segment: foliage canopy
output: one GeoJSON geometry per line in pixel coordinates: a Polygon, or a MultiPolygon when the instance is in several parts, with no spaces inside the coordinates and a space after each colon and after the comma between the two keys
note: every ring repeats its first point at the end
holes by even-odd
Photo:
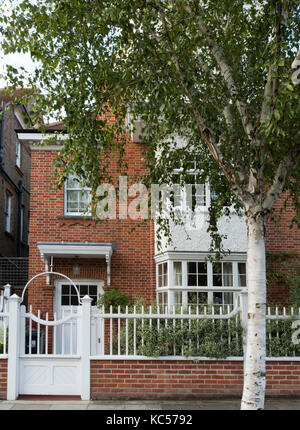
{"type": "MultiPolygon", "coordinates": [[[[279,193],[287,189],[295,207],[299,210],[300,149],[299,140],[299,123],[300,115],[299,92],[300,86],[293,78],[292,62],[300,58],[297,54],[300,33],[299,2],[295,0],[268,1],[196,0],[117,0],[109,1],[87,0],[47,0],[40,2],[21,0],[13,9],[9,17],[1,16],[4,52],[29,52],[41,65],[28,79],[29,86],[40,86],[41,92],[35,108],[37,121],[54,112],[66,125],[69,137],[56,161],[56,172],[60,174],[59,184],[62,185],[69,172],[75,171],[94,188],[107,179],[111,153],[119,154],[121,172],[126,168],[123,158],[126,139],[125,124],[129,112],[131,120],[140,119],[146,124],[143,139],[146,144],[145,159],[150,172],[142,178],[145,184],[156,183],[171,183],[174,169],[180,164],[187,171],[189,157],[199,154],[198,181],[203,182],[208,178],[218,197],[214,205],[212,220],[227,211],[229,206],[243,207],[247,216],[266,220],[279,193]],[[115,116],[115,122],[98,118],[109,111],[115,116]],[[183,142],[179,148],[175,141],[183,142]]],[[[14,86],[22,86],[25,74],[9,66],[7,75],[14,86]]],[[[180,179],[185,180],[185,172],[180,179]]]]}

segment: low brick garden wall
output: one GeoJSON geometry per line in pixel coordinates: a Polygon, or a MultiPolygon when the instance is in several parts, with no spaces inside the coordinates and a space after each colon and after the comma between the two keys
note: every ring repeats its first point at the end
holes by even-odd
{"type": "Polygon", "coordinates": [[[7,395],[7,358],[1,358],[0,361],[0,399],[6,399],[7,395]]]}
{"type": "MultiPolygon", "coordinates": [[[[211,360],[195,362],[188,360],[95,360],[91,359],[91,399],[114,399],[129,398],[133,399],[174,398],[228,397],[241,396],[243,383],[243,361],[211,360]]],[[[267,361],[267,373],[266,396],[300,396],[300,361],[267,361]]],[[[6,399],[7,389],[7,359],[3,357],[0,361],[0,399],[6,399]]]]}
{"type": "MultiPolygon", "coordinates": [[[[99,399],[136,398],[140,399],[163,398],[175,398],[241,396],[243,386],[243,361],[211,360],[195,362],[188,360],[91,360],[91,399],[99,399]]],[[[300,395],[300,361],[267,361],[267,378],[266,395],[300,395]]]]}

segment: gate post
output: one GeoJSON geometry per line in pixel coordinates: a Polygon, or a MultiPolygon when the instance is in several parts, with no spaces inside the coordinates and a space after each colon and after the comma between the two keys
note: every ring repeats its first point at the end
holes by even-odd
{"type": "Polygon", "coordinates": [[[82,298],[82,304],[81,327],[81,400],[90,400],[90,366],[91,330],[91,305],[92,299],[87,295],[82,298]]]}
{"type": "Polygon", "coordinates": [[[19,392],[19,349],[22,332],[21,334],[20,329],[20,308],[21,298],[15,294],[9,298],[9,330],[8,353],[8,364],[7,387],[7,400],[16,400],[18,396],[19,392]]]}

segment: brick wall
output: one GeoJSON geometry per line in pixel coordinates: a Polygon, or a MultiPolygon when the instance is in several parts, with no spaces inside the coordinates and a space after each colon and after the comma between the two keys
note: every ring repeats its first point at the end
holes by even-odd
{"type": "MultiPolygon", "coordinates": [[[[91,360],[91,399],[110,398],[142,398],[146,399],[155,398],[179,398],[219,396],[241,396],[243,386],[243,361],[202,361],[194,364],[192,361],[168,360],[91,360]]],[[[267,366],[267,376],[266,395],[300,395],[300,362],[284,361],[268,361],[267,366]]]]}
{"type": "MultiPolygon", "coordinates": [[[[51,183],[52,165],[58,151],[53,150],[32,150],[32,156],[30,242],[29,277],[44,271],[45,267],[36,244],[41,241],[57,242],[61,241],[70,242],[116,242],[117,249],[113,254],[111,264],[111,288],[118,288],[133,297],[138,296],[146,297],[149,303],[155,296],[154,232],[151,220],[140,225],[140,221],[126,220],[108,220],[102,223],[96,221],[90,218],[84,219],[64,217],[64,191],[55,189],[48,190],[51,183]],[[135,227],[135,231],[129,232],[135,227]]],[[[267,227],[266,246],[268,252],[293,252],[297,261],[299,260],[300,229],[289,230],[290,219],[295,215],[290,205],[282,220],[277,224],[269,222],[267,227]]],[[[45,285],[45,279],[40,278],[29,286],[28,301],[35,309],[40,308],[42,313],[53,309],[53,293],[54,285],[45,285]]],[[[128,178],[145,172],[141,157],[141,149],[142,145],[128,142],[124,160],[128,165],[128,178]]],[[[90,261],[79,261],[82,269],[81,277],[104,279],[106,283],[106,265],[103,259],[90,261]]],[[[278,304],[287,302],[288,294],[288,289],[278,282],[269,282],[268,289],[268,301],[278,304]]],[[[72,260],[65,262],[61,259],[55,259],[54,264],[54,269],[72,277],[72,267],[76,261],[72,260]]],[[[283,196],[276,203],[275,207],[277,213],[283,203],[283,196]]],[[[118,176],[116,164],[112,163],[112,175],[118,176]]],[[[268,265],[273,264],[269,258],[268,265]]]]}
{"type": "Polygon", "coordinates": [[[290,228],[291,222],[295,214],[290,200],[280,219],[278,217],[282,208],[287,194],[283,193],[274,205],[274,214],[277,222],[269,220],[266,231],[266,250],[268,254],[267,259],[267,272],[269,272],[269,278],[267,288],[267,299],[269,304],[288,304],[289,296],[289,284],[286,275],[295,275],[300,267],[300,229],[296,227],[290,228]],[[286,254],[281,256],[277,254],[286,254]]]}
{"type": "MultiPolygon", "coordinates": [[[[107,220],[102,223],[91,218],[64,217],[64,191],[55,189],[48,190],[51,183],[52,164],[58,152],[54,150],[32,150],[32,170],[31,185],[32,189],[31,202],[30,237],[29,278],[46,270],[36,243],[46,241],[53,242],[98,242],[115,243],[117,248],[113,253],[111,261],[111,288],[117,288],[126,293],[132,298],[137,296],[144,297],[150,302],[155,296],[155,267],[153,247],[153,228],[151,220],[143,223],[139,220],[107,220]],[[135,227],[134,232],[130,231],[135,227]]],[[[39,278],[29,285],[28,294],[28,303],[32,304],[34,309],[40,309],[43,313],[47,311],[51,312],[53,307],[53,292],[54,284],[46,285],[45,279],[39,278]]],[[[81,272],[79,278],[104,279],[104,289],[107,288],[106,281],[106,263],[104,259],[80,259],[81,272]]],[[[128,176],[142,173],[144,169],[141,158],[141,145],[129,142],[126,148],[126,160],[128,164],[128,176]]],[[[75,260],[56,259],[54,261],[54,271],[59,271],[73,278],[72,270],[75,260]]],[[[112,173],[117,180],[119,175],[116,166],[112,173]]]]}
{"type": "MultiPolygon", "coordinates": [[[[160,398],[190,398],[236,396],[241,396],[243,384],[243,361],[202,361],[195,363],[189,360],[91,360],[91,399],[106,399],[135,398],[143,399],[160,398]]],[[[294,361],[267,361],[267,373],[266,396],[300,396],[300,362],[294,361]]],[[[7,359],[0,359],[0,399],[6,399],[7,391],[7,359]]]]}
{"type": "Polygon", "coordinates": [[[6,399],[7,397],[7,359],[0,359],[0,399],[6,399]]]}

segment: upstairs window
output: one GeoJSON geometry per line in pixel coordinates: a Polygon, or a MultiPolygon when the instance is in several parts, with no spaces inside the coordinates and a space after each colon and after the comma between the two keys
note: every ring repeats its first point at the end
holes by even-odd
{"type": "Polygon", "coordinates": [[[10,192],[8,191],[6,191],[5,200],[5,231],[9,232],[10,234],[11,230],[11,212],[12,200],[12,196],[10,192]]]}
{"type": "Polygon", "coordinates": [[[75,175],[71,175],[66,182],[65,187],[65,215],[75,215],[79,216],[90,215],[91,205],[91,188],[82,185],[79,180],[75,175]]]}
{"type": "Polygon", "coordinates": [[[183,210],[190,208],[194,211],[196,207],[202,206],[206,206],[207,202],[206,193],[206,184],[198,184],[197,177],[200,169],[199,164],[200,160],[200,156],[190,156],[186,158],[185,165],[185,180],[181,182],[181,176],[184,170],[181,163],[178,164],[174,171],[173,180],[173,184],[177,186],[174,188],[173,199],[173,204],[175,208],[179,208],[183,210]]]}
{"type": "Polygon", "coordinates": [[[21,166],[21,144],[18,140],[16,143],[16,165],[19,169],[21,166]]]}

